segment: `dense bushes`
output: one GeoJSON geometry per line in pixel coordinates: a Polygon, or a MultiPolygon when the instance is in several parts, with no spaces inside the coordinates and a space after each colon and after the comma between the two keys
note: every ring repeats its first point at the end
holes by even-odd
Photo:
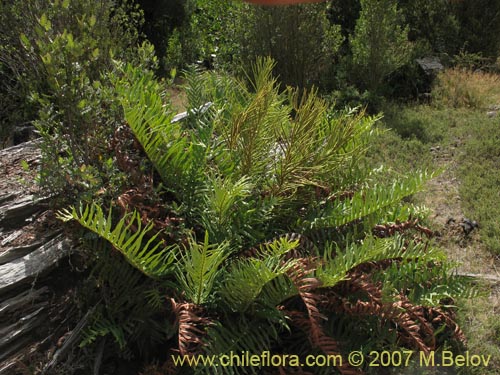
{"type": "Polygon", "coordinates": [[[402,27],[401,13],[397,8],[397,2],[389,0],[361,0],[361,12],[356,24],[355,29],[350,41],[352,56],[352,75],[356,77],[357,85],[374,93],[379,93],[383,82],[389,75],[404,65],[409,63],[409,59],[411,55],[411,46],[408,40],[408,29],[402,27]]]}
{"type": "Polygon", "coordinates": [[[446,63],[452,63],[452,57],[460,52],[480,54],[493,59],[498,55],[500,41],[494,27],[485,28],[481,25],[498,25],[494,18],[500,15],[498,2],[491,2],[485,7],[491,11],[483,12],[477,4],[469,2],[451,2],[446,0],[392,1],[369,0],[361,1],[341,1],[303,6],[283,7],[261,7],[249,6],[234,2],[212,2],[208,3],[192,0],[185,4],[186,21],[183,26],[177,28],[169,43],[168,66],[178,65],[184,66],[197,60],[209,59],[211,54],[216,54],[219,64],[241,72],[241,61],[247,68],[255,56],[271,56],[277,63],[275,72],[285,84],[307,87],[314,83],[325,91],[337,90],[341,92],[336,97],[348,98],[342,91],[352,91],[353,85],[358,92],[357,100],[362,101],[367,98],[376,101],[376,94],[405,99],[418,96],[423,85],[413,82],[422,80],[421,73],[414,63],[414,59],[437,54],[446,63]],[[373,22],[370,30],[367,14],[374,14],[378,8],[378,14],[374,19],[387,22],[373,22]],[[204,30],[193,38],[193,30],[204,30]]]}
{"type": "Polygon", "coordinates": [[[247,7],[246,11],[240,15],[240,22],[242,26],[239,33],[241,59],[247,69],[257,56],[270,56],[276,61],[275,74],[280,77],[281,84],[304,87],[332,85],[334,70],[333,64],[338,60],[339,56],[338,52],[343,40],[339,26],[330,24],[326,16],[324,4],[314,5],[286,7],[247,7]]]}
{"type": "MultiPolygon", "coordinates": [[[[145,45],[139,53],[135,52],[139,38],[137,28],[142,22],[142,13],[137,7],[123,1],[120,5],[110,1],[100,2],[98,6],[83,0],[50,3],[34,1],[26,5],[22,2],[14,2],[6,8],[6,17],[11,21],[17,19],[21,22],[2,34],[6,41],[3,56],[3,66],[11,73],[15,73],[7,83],[7,92],[12,92],[21,109],[26,108],[24,121],[33,123],[42,138],[42,168],[40,176],[41,182],[47,193],[56,194],[65,192],[60,196],[70,200],[82,194],[97,191],[110,179],[115,179],[118,187],[123,176],[116,175],[112,160],[110,144],[115,129],[122,121],[121,109],[117,105],[109,80],[114,73],[113,59],[117,58],[147,65],[153,63],[154,51],[145,45]]],[[[14,112],[7,121],[11,124],[19,118],[14,112]]]]}
{"type": "Polygon", "coordinates": [[[45,69],[36,40],[43,42],[44,37],[36,33],[41,15],[45,13],[54,31],[62,33],[66,27],[67,32],[77,36],[82,25],[71,20],[70,14],[87,14],[87,21],[93,14],[96,22],[91,30],[84,31],[100,51],[97,60],[86,69],[96,74],[107,65],[108,50],[112,47],[115,58],[127,53],[138,41],[140,32],[144,33],[154,45],[159,62],[159,73],[174,76],[182,69],[198,61],[211,68],[217,67],[240,73],[248,69],[256,56],[271,56],[276,62],[275,73],[284,85],[309,87],[313,84],[326,93],[334,92],[342,105],[346,102],[357,104],[379,101],[378,96],[407,99],[418,96],[423,88],[421,72],[414,62],[415,58],[438,53],[446,63],[453,63],[453,56],[460,53],[493,59],[499,54],[500,32],[495,32],[496,18],[500,13],[498,1],[482,3],[417,0],[393,2],[376,0],[334,1],[327,3],[288,7],[259,7],[246,5],[237,1],[138,1],[141,10],[127,0],[116,3],[106,1],[90,10],[84,1],[54,2],[71,4],[65,16],[61,6],[38,1],[25,5],[17,1],[1,4],[1,24],[0,83],[2,139],[9,135],[15,125],[29,124],[38,114],[39,102],[27,100],[32,92],[44,92],[55,89],[47,86],[45,69]],[[378,19],[386,19],[387,23],[372,22],[379,30],[369,28],[366,15],[380,8],[378,19]],[[30,54],[23,46],[19,38],[23,32],[34,49],[30,54]],[[365,38],[376,33],[378,38],[365,38]]]}

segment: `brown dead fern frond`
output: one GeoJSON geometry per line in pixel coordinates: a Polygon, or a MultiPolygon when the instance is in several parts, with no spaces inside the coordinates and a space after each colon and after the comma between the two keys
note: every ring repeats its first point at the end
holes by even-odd
{"type": "Polygon", "coordinates": [[[311,319],[303,312],[294,310],[292,311],[284,311],[286,315],[290,318],[291,324],[302,331],[307,337],[311,345],[312,346],[318,348],[328,355],[332,355],[336,356],[341,355],[342,359],[338,364],[337,368],[342,375],[359,375],[364,373],[361,369],[352,367],[348,365],[348,362],[345,357],[340,354],[339,343],[334,339],[324,333],[322,329],[318,332],[316,340],[313,336],[312,330],[318,327],[312,327],[311,319]]]}
{"type": "Polygon", "coordinates": [[[410,219],[404,222],[400,222],[376,225],[372,230],[373,235],[379,238],[384,238],[391,237],[398,233],[402,234],[411,230],[413,230],[419,234],[424,235],[428,238],[432,238],[434,236],[434,232],[430,229],[419,224],[418,218],[414,219],[410,219]]]}
{"type": "Polygon", "coordinates": [[[429,319],[434,325],[438,325],[442,326],[444,324],[450,329],[454,338],[463,345],[466,346],[467,344],[467,340],[464,333],[456,322],[455,317],[453,312],[448,310],[444,311],[443,309],[436,307],[428,307],[427,312],[429,319]]]}
{"type": "Polygon", "coordinates": [[[201,307],[195,304],[186,302],[177,303],[173,298],[171,298],[172,310],[175,315],[178,328],[178,348],[181,355],[194,355],[200,352],[201,347],[204,345],[203,340],[206,331],[201,328],[211,324],[210,319],[199,315],[203,312],[201,307]]]}
{"type": "Polygon", "coordinates": [[[300,258],[297,262],[287,273],[288,276],[297,289],[300,298],[306,308],[309,317],[311,330],[310,333],[312,336],[312,341],[316,342],[321,334],[321,321],[327,318],[321,314],[317,306],[322,296],[312,291],[321,286],[321,281],[309,275],[315,271],[313,260],[306,258],[300,258]]]}
{"type": "Polygon", "coordinates": [[[369,274],[362,274],[358,272],[353,272],[350,279],[343,282],[323,294],[324,298],[318,304],[322,310],[356,316],[377,316],[384,321],[392,322],[397,329],[398,336],[401,342],[407,346],[427,353],[435,348],[434,329],[425,315],[422,307],[413,305],[404,295],[399,295],[395,302],[384,302],[382,296],[382,283],[372,283],[369,274]],[[358,297],[355,301],[352,296],[358,297]]]}

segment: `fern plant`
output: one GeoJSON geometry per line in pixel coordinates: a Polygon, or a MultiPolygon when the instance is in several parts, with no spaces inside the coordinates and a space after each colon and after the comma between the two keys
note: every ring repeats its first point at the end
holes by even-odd
{"type": "MultiPolygon", "coordinates": [[[[363,347],[377,349],[401,346],[427,351],[439,347],[434,334],[446,330],[460,342],[464,337],[454,322],[452,310],[443,307],[455,296],[468,293],[463,280],[450,275],[444,256],[425,239],[432,232],[420,225],[421,211],[404,200],[422,188],[433,173],[419,172],[390,184],[378,182],[376,172],[353,167],[369,144],[376,118],[358,112],[332,115],[314,90],[300,93],[292,88],[280,92],[277,80],[272,77],[273,61],[260,58],[255,66],[251,85],[214,73],[189,73],[187,77],[189,105],[187,123],[171,122],[173,117],[161,87],[152,74],[130,66],[122,66],[123,77],[115,82],[128,124],[154,169],[149,191],[155,191],[158,202],[154,207],[168,208],[164,218],[151,217],[152,208],[136,203],[135,210],[116,218],[94,204],[59,212],[61,220],[75,220],[109,242],[134,267],[150,278],[162,283],[166,296],[164,310],[173,317],[177,340],[173,348],[184,354],[220,354],[232,351],[257,353],[267,350],[304,355],[320,351],[329,354],[342,354],[345,328],[328,325],[328,319],[356,326],[370,344],[363,347]],[[164,235],[174,212],[183,219],[187,233],[173,241],[164,235]],[[195,110],[209,101],[211,107],[203,111],[195,110]]],[[[245,373],[249,368],[217,367],[219,373],[245,373]]],[[[339,365],[338,371],[349,375],[354,369],[339,365]]],[[[113,333],[113,329],[101,330],[97,324],[95,334],[113,333]]],[[[214,369],[200,368],[194,371],[213,373],[214,369]]],[[[136,193],[137,200],[147,195],[136,193]]]]}

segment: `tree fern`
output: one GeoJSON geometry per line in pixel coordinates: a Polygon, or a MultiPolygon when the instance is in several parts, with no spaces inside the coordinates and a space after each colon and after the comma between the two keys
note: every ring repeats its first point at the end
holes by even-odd
{"type": "MultiPolygon", "coordinates": [[[[413,348],[429,350],[436,345],[425,342],[436,332],[430,317],[458,333],[451,313],[439,308],[445,299],[468,293],[462,282],[449,273],[443,254],[418,237],[375,230],[408,221],[415,227],[416,220],[424,216],[420,210],[404,200],[422,189],[433,173],[419,172],[391,183],[381,182],[380,174],[356,164],[372,136],[376,117],[366,116],[362,111],[332,114],[314,89],[302,93],[294,89],[281,91],[277,80],[272,76],[273,61],[259,58],[248,83],[216,73],[188,73],[188,115],[184,122],[173,122],[170,108],[164,104],[164,91],[151,73],[129,66],[121,67],[122,75],[115,84],[128,124],[162,181],[151,180],[150,191],[158,192],[155,207],[173,207],[189,234],[166,248],[152,223],[147,223],[147,216],[134,211],[112,223],[113,215],[95,204],[61,211],[58,216],[64,220],[75,220],[108,242],[123,255],[124,259],[148,278],[164,283],[165,300],[157,287],[140,296],[151,308],[164,310],[176,324],[163,333],[170,338],[176,334],[176,349],[185,354],[217,354],[246,351],[257,353],[279,347],[280,352],[297,349],[301,355],[320,350],[327,354],[340,351],[344,331],[328,325],[327,317],[352,328],[357,319],[357,333],[383,348],[396,344],[389,339],[400,340],[413,348]],[[299,336],[308,343],[297,346],[286,339],[299,336]],[[194,110],[208,101],[212,105],[204,111],[194,110]],[[282,235],[294,232],[299,241],[282,235]]],[[[101,335],[112,334],[120,344],[132,326],[103,312],[90,332],[90,342],[101,335]]],[[[198,369],[209,373],[248,373],[255,369],[219,367],[215,369],[198,369]]],[[[115,316],[132,308],[117,294],[115,316]]],[[[125,278],[123,289],[137,285],[134,278],[125,278]]],[[[166,214],[154,220],[167,223],[171,218],[166,214]]],[[[162,330],[147,320],[144,327],[162,330]]],[[[340,367],[340,372],[349,373],[350,369],[340,367]]]]}

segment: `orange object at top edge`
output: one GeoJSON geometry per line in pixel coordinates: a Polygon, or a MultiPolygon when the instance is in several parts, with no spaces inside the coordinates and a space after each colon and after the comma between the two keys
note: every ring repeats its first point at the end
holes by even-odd
{"type": "Polygon", "coordinates": [[[254,4],[265,5],[287,5],[292,4],[311,3],[315,3],[324,1],[326,0],[243,0],[246,2],[254,4]]]}

